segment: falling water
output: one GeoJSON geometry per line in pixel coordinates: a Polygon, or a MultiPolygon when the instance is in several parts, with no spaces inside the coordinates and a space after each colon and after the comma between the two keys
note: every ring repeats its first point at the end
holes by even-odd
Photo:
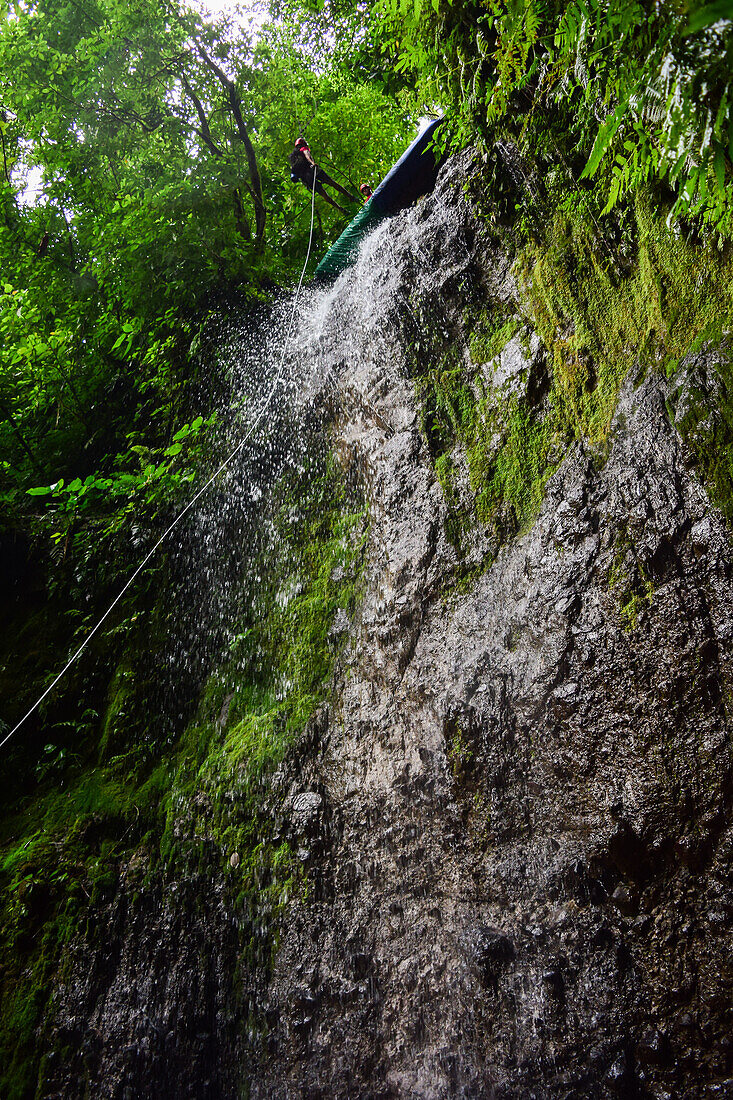
{"type": "MultiPolygon", "coordinates": [[[[384,438],[407,428],[413,402],[394,400],[398,392],[412,393],[412,367],[450,339],[455,325],[444,294],[470,282],[467,204],[446,170],[433,196],[375,229],[363,243],[355,263],[330,286],[307,285],[299,297],[293,332],[287,339],[294,301],[285,294],[268,309],[253,315],[219,320],[216,359],[219,414],[212,464],[237,446],[256,418],[258,426],[184,526],[173,555],[173,589],[169,603],[169,713],[175,714],[183,676],[193,685],[200,684],[236,637],[243,603],[256,610],[264,560],[276,558],[277,532],[270,513],[273,489],[287,472],[302,472],[309,463],[324,464],[330,448],[329,428],[338,420],[366,421],[384,438]]],[[[357,461],[349,476],[363,481],[358,490],[370,497],[373,488],[361,477],[357,461]]]]}

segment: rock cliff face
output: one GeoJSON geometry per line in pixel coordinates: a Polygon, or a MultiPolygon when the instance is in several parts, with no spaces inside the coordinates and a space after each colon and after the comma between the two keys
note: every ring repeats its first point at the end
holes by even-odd
{"type": "MultiPolygon", "coordinates": [[[[575,442],[550,480],[535,525],[503,546],[493,564],[461,592],[451,588],[457,553],[446,536],[447,506],[421,433],[414,385],[401,370],[413,352],[347,357],[338,382],[346,412],[336,431],[341,447],[362,463],[372,492],[366,589],[331,703],[316,725],[317,748],[290,763],[287,809],[312,890],[287,918],[270,988],[268,1054],[252,1084],[253,1097],[366,1097],[733,1096],[731,1052],[730,701],[733,611],[730,537],[695,475],[670,413],[682,416],[692,377],[712,385],[720,356],[711,351],[686,365],[673,386],[657,373],[638,378],[633,353],[603,455],[575,442]]],[[[446,326],[466,359],[461,318],[468,294],[521,305],[500,249],[484,244],[460,192],[461,173],[454,164],[422,211],[406,226],[375,246],[374,269],[389,247],[396,270],[425,265],[408,292],[414,308],[446,326]]],[[[494,361],[493,386],[525,388],[548,367],[533,336],[494,361]]],[[[380,278],[388,312],[398,309],[382,274],[380,278]]],[[[370,299],[357,274],[356,297],[370,299]]]]}
{"type": "MultiPolygon", "coordinates": [[[[315,293],[298,341],[317,365],[310,393],[330,409],[332,444],[341,464],[369,488],[369,524],[361,597],[342,648],[328,699],[274,776],[268,799],[272,836],[288,838],[308,882],[284,911],[272,968],[248,968],[235,998],[233,977],[242,951],[220,872],[193,871],[185,881],[152,891],[132,862],[111,905],[100,916],[99,939],[74,946],[56,996],[55,1047],[68,1049],[49,1070],[47,1096],[82,1096],[82,1081],[98,1097],[235,1096],[240,1074],[256,1100],[362,1098],[733,1097],[732,860],[730,723],[733,619],[732,553],[728,529],[697,476],[692,450],[678,430],[701,393],[719,394],[728,370],[725,349],[711,347],[688,357],[672,377],[640,365],[632,345],[610,430],[592,441],[557,439],[546,451],[539,514],[524,520],[502,503],[469,519],[471,501],[482,488],[460,437],[450,446],[451,489],[447,492],[418,380],[449,358],[490,406],[551,416],[551,366],[501,243],[490,235],[464,192],[478,169],[467,155],[447,165],[434,195],[374,234],[357,264],[331,291],[315,293]],[[477,309],[493,311],[512,324],[482,358],[472,343],[477,309]]],[[[497,413],[488,448],[496,466],[509,431],[497,413]]]]}
{"type": "Polygon", "coordinates": [[[314,896],[293,915],[284,932],[271,994],[280,1014],[268,1068],[253,1090],[256,1096],[517,1096],[633,1094],[646,1083],[655,1095],[728,1095],[730,1008],[730,756],[727,712],[730,677],[731,588],[729,538],[690,472],[665,408],[665,386],[657,379],[624,388],[608,461],[600,471],[578,446],[551,481],[543,509],[531,532],[514,542],[468,595],[447,603],[440,593],[451,556],[441,528],[441,503],[414,431],[404,430],[369,451],[381,503],[375,522],[370,580],[345,678],[321,726],[319,756],[293,780],[292,806],[304,790],[320,797],[306,822],[290,819],[307,850],[314,896]],[[628,624],[609,580],[619,553],[649,580],[638,622],[628,624]]]}

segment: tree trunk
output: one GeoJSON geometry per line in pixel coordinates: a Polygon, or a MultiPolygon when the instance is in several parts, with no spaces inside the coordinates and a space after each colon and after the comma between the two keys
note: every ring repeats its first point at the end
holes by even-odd
{"type": "Polygon", "coordinates": [[[237,128],[237,134],[244,146],[248,164],[250,193],[252,197],[255,216],[255,246],[259,251],[263,246],[266,221],[266,210],[263,199],[262,186],[256,155],[241,110],[241,102],[235,84],[217,64],[213,61],[200,43],[196,43],[196,47],[202,59],[218,79],[227,95],[229,106],[237,128]]]}
{"type": "Polygon", "coordinates": [[[233,192],[233,199],[235,223],[238,231],[245,241],[251,242],[251,231],[249,223],[245,215],[240,190],[235,188],[233,192]]]}

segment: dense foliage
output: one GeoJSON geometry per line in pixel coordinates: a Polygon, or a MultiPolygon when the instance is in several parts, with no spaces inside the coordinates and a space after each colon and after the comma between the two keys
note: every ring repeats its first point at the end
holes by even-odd
{"type": "MultiPolygon", "coordinates": [[[[643,362],[667,365],[729,324],[733,128],[730,86],[733,4],[602,0],[277,0],[256,38],[226,20],[207,22],[176,0],[13,0],[0,27],[0,570],[0,739],[78,644],[208,467],[215,422],[216,362],[208,352],[211,316],[223,305],[245,312],[299,275],[310,227],[310,196],[288,178],[287,154],[301,128],[322,165],[349,188],[376,182],[406,144],[419,109],[447,109],[446,141],[482,141],[489,152],[483,199],[522,246],[516,269],[553,368],[550,395],[541,421],[518,402],[499,409],[472,391],[451,353],[416,370],[425,435],[450,507],[450,536],[461,556],[471,524],[494,524],[497,541],[532,521],[548,477],[574,439],[604,440],[633,341],[643,362]],[[465,450],[471,491],[463,499],[453,465],[456,442],[465,450]]],[[[151,706],[178,622],[159,575],[144,575],[95,643],[0,760],[7,770],[0,862],[3,889],[1,1087],[9,1096],[33,1096],[38,1071],[36,1041],[61,953],[96,907],[111,901],[126,857],[145,847],[160,878],[198,848],[198,817],[214,823],[218,860],[236,847],[243,895],[268,894],[270,916],[298,878],[289,851],[260,839],[261,777],[273,771],[320,704],[338,645],[331,632],[335,612],[353,608],[364,529],[361,508],[323,455],[276,489],[270,520],[282,560],[249,562],[262,587],[257,607],[244,592],[238,646],[198,699],[201,682],[186,684],[177,727],[166,730],[151,706]],[[199,788],[207,795],[181,841],[179,811],[199,788]],[[280,580],[292,578],[294,598],[281,602],[280,580]],[[232,809],[227,785],[238,785],[240,800],[232,809]]],[[[517,329],[495,302],[466,312],[475,369],[493,360],[517,329]]],[[[343,226],[342,215],[317,202],[316,257],[343,226]]],[[[463,560],[458,584],[491,563],[463,560]]],[[[262,919],[258,955],[270,952],[270,927],[262,919]]]]}
{"type": "MultiPolygon", "coordinates": [[[[56,591],[69,617],[69,637],[85,627],[129,571],[130,552],[146,546],[204,467],[213,416],[209,368],[200,355],[208,314],[226,299],[255,303],[300,271],[310,228],[310,195],[290,179],[287,155],[303,127],[318,160],[355,193],[361,180],[376,181],[401,150],[411,129],[405,110],[368,68],[342,52],[330,58],[294,10],[263,26],[255,39],[226,19],[207,23],[182,3],[116,0],[6,4],[0,35],[0,532],[3,553],[34,542],[34,561],[46,559],[47,587],[56,591]]],[[[318,200],[314,260],[346,220],[318,200]]],[[[1,716],[7,722],[22,708],[18,701],[1,716]]],[[[343,17],[355,28],[360,13],[350,12],[343,17]]]]}
{"type": "MultiPolygon", "coordinates": [[[[303,124],[317,156],[349,185],[376,178],[404,143],[405,117],[377,86],[336,65],[316,67],[298,43],[297,27],[273,24],[256,43],[229,34],[226,24],[211,26],[176,4],[62,3],[57,1],[13,6],[0,31],[0,131],[3,159],[1,180],[0,425],[4,504],[14,504],[29,487],[59,484],[58,512],[64,519],[55,537],[66,537],[70,518],[118,495],[139,510],[142,497],[155,511],[162,492],[189,478],[194,447],[202,422],[190,408],[190,382],[197,369],[190,350],[208,302],[235,287],[258,296],[276,281],[288,280],[302,259],[309,223],[308,195],[290,182],[286,155],[303,124]]],[[[318,204],[318,229],[320,245],[340,227],[338,214],[318,204]]]]}
{"type": "Polygon", "coordinates": [[[704,5],[682,1],[635,0],[493,0],[455,4],[445,0],[377,0],[391,26],[397,67],[416,76],[426,100],[445,103],[454,116],[460,141],[478,134],[512,164],[512,151],[523,159],[522,172],[531,175],[524,198],[536,199],[558,168],[565,187],[572,187],[580,179],[597,181],[592,200],[597,212],[607,213],[642,186],[653,182],[667,188],[672,218],[692,218],[728,237],[733,235],[731,63],[733,59],[732,4],[727,0],[704,5]]]}

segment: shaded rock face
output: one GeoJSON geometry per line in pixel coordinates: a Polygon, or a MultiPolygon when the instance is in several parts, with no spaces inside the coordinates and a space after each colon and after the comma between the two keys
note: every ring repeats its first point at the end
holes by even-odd
{"type": "MultiPolygon", "coordinates": [[[[56,1001],[55,1043],[76,1053],[48,1073],[48,1097],[236,1097],[242,1075],[252,1100],[446,1100],[450,1098],[733,1097],[732,865],[730,703],[733,615],[730,535],[698,480],[669,410],[684,414],[686,377],[715,393],[716,353],[699,355],[673,386],[657,373],[638,380],[632,360],[604,455],[575,444],[548,483],[541,511],[530,530],[510,538],[467,588],[455,589],[456,549],[446,535],[447,506],[424,435],[411,369],[450,345],[467,358],[466,303],[496,302],[519,317],[527,332],[481,369],[488,383],[541,397],[545,363],[501,250],[484,235],[463,191],[475,166],[464,156],[446,166],[434,195],[372,235],[356,265],[328,292],[314,292],[301,326],[298,348],[319,365],[309,395],[333,409],[335,452],[369,485],[371,518],[363,597],[342,652],[331,698],[275,779],[273,833],[288,836],[310,884],[286,915],[272,973],[251,973],[235,996],[234,975],[241,975],[236,919],[224,904],[220,881],[200,870],[165,893],[139,892],[134,870],[101,920],[98,940],[73,947],[56,1001]],[[250,1007],[256,1034],[246,1035],[250,1007]]],[[[481,564],[494,536],[478,525],[468,555],[481,564]]]]}
{"type": "MultiPolygon", "coordinates": [[[[542,511],[530,531],[510,541],[466,595],[445,594],[456,556],[444,533],[445,503],[420,432],[414,388],[404,374],[412,348],[342,360],[338,386],[346,411],[337,427],[340,445],[361,463],[373,491],[366,591],[316,752],[299,758],[282,777],[294,808],[317,786],[322,833],[305,855],[311,894],[289,914],[266,1003],[271,1024],[265,1058],[252,1076],[253,1097],[466,1097],[733,1096],[731,927],[730,702],[733,595],[729,535],[696,478],[667,408],[668,384],[661,376],[627,377],[611,432],[609,453],[600,458],[576,443],[548,484],[542,511]]],[[[375,255],[353,275],[356,298],[381,291],[385,312],[399,314],[378,249],[403,273],[423,244],[432,275],[417,273],[409,291],[412,309],[458,331],[463,288],[506,301],[516,296],[505,261],[479,239],[450,168],[432,200],[374,245],[375,255]]],[[[528,374],[539,351],[531,338],[525,352],[528,374]]],[[[696,368],[716,375],[712,352],[696,368]]],[[[513,347],[507,379],[520,376],[513,347]]],[[[328,357],[328,331],[319,330],[321,352],[328,357]]],[[[349,314],[359,329],[358,300],[349,314]]]]}
{"type": "Polygon", "coordinates": [[[236,1050],[239,1028],[233,982],[238,946],[236,927],[224,905],[222,883],[203,873],[193,874],[179,882],[169,881],[163,889],[145,889],[142,882],[147,867],[131,865],[112,904],[103,909],[83,940],[76,940],[64,954],[60,983],[55,989],[53,1028],[44,1038],[52,1049],[44,1067],[43,1097],[54,1100],[91,1096],[124,1100],[158,1097],[189,1099],[237,1096],[240,1073],[236,1050]]]}

